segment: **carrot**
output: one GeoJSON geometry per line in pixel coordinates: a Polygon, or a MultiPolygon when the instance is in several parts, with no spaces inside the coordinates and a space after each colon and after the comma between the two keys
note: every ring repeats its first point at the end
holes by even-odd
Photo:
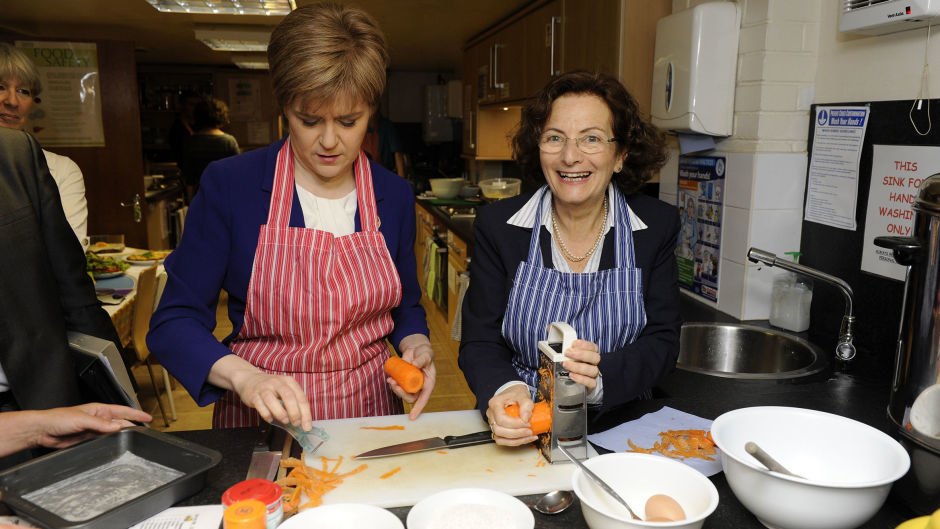
{"type": "Polygon", "coordinates": [[[424,375],[420,369],[396,356],[392,356],[386,362],[384,366],[385,373],[392,377],[407,393],[416,393],[422,388],[424,380],[424,375]]]}
{"type": "MultiPolygon", "coordinates": [[[[533,408],[532,416],[529,422],[530,428],[535,435],[546,433],[551,430],[552,418],[552,412],[550,404],[546,401],[536,402],[533,408]]],[[[518,418],[520,413],[519,405],[510,405],[505,407],[505,410],[508,415],[518,418]]]]}
{"type": "Polygon", "coordinates": [[[376,427],[363,426],[359,429],[378,430],[404,430],[406,427],[398,425],[392,425],[394,426],[376,427]]]}
{"type": "Polygon", "coordinates": [[[390,477],[401,470],[401,467],[397,467],[380,476],[380,479],[386,479],[390,477]]]}
{"type": "Polygon", "coordinates": [[[657,453],[673,458],[698,458],[706,460],[715,460],[709,456],[717,454],[714,442],[711,438],[710,433],[703,430],[670,430],[658,433],[661,439],[650,448],[639,447],[628,438],[627,442],[630,448],[627,452],[634,452],[650,454],[657,453]]]}
{"type": "Polygon", "coordinates": [[[301,459],[289,458],[281,461],[281,467],[290,469],[287,476],[275,482],[282,487],[285,514],[288,515],[300,510],[320,505],[324,495],[342,484],[345,478],[365,470],[368,466],[364,464],[351,471],[343,474],[337,473],[344,458],[332,459],[321,457],[321,468],[317,469],[307,465],[303,456],[301,459]],[[308,497],[308,503],[300,504],[303,493],[308,497]],[[332,469],[329,468],[331,462],[336,462],[332,469]]]}

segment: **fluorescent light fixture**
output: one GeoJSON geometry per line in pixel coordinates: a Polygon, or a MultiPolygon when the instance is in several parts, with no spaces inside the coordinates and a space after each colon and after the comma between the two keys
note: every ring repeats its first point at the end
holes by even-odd
{"type": "Polygon", "coordinates": [[[269,69],[269,66],[266,54],[258,53],[239,53],[235,54],[232,54],[231,60],[239,69],[246,69],[265,70],[269,69]]]}
{"type": "Polygon", "coordinates": [[[270,38],[270,34],[273,28],[266,28],[255,26],[203,26],[197,25],[194,30],[195,38],[203,43],[211,49],[217,51],[260,52],[265,52],[270,38]]]}
{"type": "Polygon", "coordinates": [[[156,9],[162,12],[173,13],[208,14],[243,15],[286,15],[296,8],[296,0],[145,0],[156,9]]]}

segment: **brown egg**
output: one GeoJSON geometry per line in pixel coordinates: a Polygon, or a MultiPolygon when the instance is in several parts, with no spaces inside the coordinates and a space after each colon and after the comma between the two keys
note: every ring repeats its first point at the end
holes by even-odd
{"type": "Polygon", "coordinates": [[[668,522],[675,521],[680,521],[687,518],[681,506],[675,499],[670,496],[662,494],[657,494],[650,497],[647,501],[645,507],[645,517],[646,521],[668,522]]]}

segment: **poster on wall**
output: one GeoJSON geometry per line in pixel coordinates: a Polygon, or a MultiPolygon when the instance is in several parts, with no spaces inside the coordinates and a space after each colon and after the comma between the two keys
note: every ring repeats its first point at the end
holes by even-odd
{"type": "Polygon", "coordinates": [[[16,41],[15,46],[27,55],[37,67],[42,85],[39,104],[35,105],[28,118],[27,129],[32,132],[44,147],[66,146],[71,147],[105,147],[101,107],[101,98],[96,44],[83,42],[16,41]]]}
{"type": "Polygon", "coordinates": [[[940,165],[940,147],[926,146],[876,145],[873,149],[871,180],[866,216],[861,265],[863,271],[902,281],[905,279],[906,267],[895,263],[891,250],[875,246],[873,240],[879,236],[913,236],[914,214],[912,206],[924,178],[933,174],[940,165]]]}
{"type": "Polygon", "coordinates": [[[261,106],[261,84],[259,79],[255,78],[233,78],[229,80],[229,103],[231,120],[236,121],[243,121],[252,119],[258,113],[261,106]]]}
{"type": "Polygon", "coordinates": [[[809,169],[804,219],[810,221],[848,230],[856,230],[856,209],[859,163],[869,115],[869,106],[817,106],[816,119],[809,169]]]}
{"type": "Polygon", "coordinates": [[[723,210],[726,157],[680,156],[678,164],[678,184],[677,197],[681,223],[676,254],[679,272],[679,282],[681,287],[712,301],[717,301],[720,254],[720,244],[723,210]]]}

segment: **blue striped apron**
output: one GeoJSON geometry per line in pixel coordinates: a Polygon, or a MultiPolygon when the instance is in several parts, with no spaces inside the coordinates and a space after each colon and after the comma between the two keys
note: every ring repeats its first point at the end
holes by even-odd
{"type": "Polygon", "coordinates": [[[532,233],[527,260],[519,264],[509,296],[508,305],[502,326],[502,335],[515,352],[512,362],[519,375],[532,388],[537,387],[539,358],[537,342],[546,338],[549,323],[558,321],[567,322],[577,331],[578,338],[590,341],[598,345],[601,354],[616,350],[634,341],[647,323],[642,292],[642,270],[636,268],[628,209],[625,199],[615,186],[612,199],[616,201],[615,236],[615,268],[588,273],[568,273],[544,267],[539,242],[544,194],[550,192],[545,185],[539,192],[539,204],[532,233]]]}

